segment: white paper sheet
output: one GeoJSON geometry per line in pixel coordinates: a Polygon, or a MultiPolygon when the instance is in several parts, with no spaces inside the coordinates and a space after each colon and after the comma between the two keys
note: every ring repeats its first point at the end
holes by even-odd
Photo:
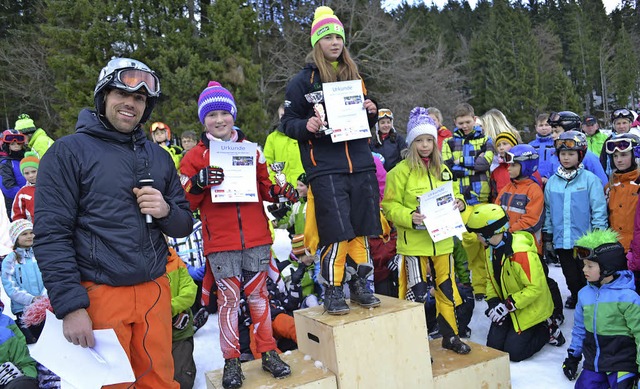
{"type": "Polygon", "coordinates": [[[258,202],[258,198],[256,178],[256,160],[257,144],[250,142],[226,142],[212,141],[210,144],[210,164],[221,167],[224,172],[224,179],[222,183],[211,188],[211,194],[212,202],[216,203],[233,202],[258,202]]]}
{"type": "Polygon", "coordinates": [[[94,335],[97,345],[92,349],[77,346],[67,341],[63,334],[62,321],[57,319],[53,313],[47,312],[45,325],[39,340],[30,350],[32,357],[58,375],[63,381],[65,388],[99,389],[104,385],[126,382],[133,382],[135,378],[130,363],[113,330],[94,330],[94,335]]]}
{"type": "Polygon", "coordinates": [[[420,196],[420,213],[426,216],[424,223],[433,241],[437,242],[450,237],[457,236],[461,238],[462,233],[467,231],[459,211],[455,205],[452,182],[450,181],[437,188],[420,196]]]}
{"type": "Polygon", "coordinates": [[[370,137],[371,135],[366,111],[364,107],[364,96],[361,80],[354,80],[350,81],[345,81],[329,83],[323,83],[323,93],[329,127],[332,131],[331,136],[333,143],[370,137]]]}

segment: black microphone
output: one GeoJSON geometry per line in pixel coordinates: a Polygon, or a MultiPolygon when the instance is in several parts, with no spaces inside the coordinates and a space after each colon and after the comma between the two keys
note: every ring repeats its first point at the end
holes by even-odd
{"type": "MultiPolygon", "coordinates": [[[[139,180],[139,184],[141,187],[150,186],[154,183],[154,180],[150,177],[148,178],[144,178],[139,180]]],[[[145,216],[146,218],[146,222],[147,224],[151,224],[153,222],[152,217],[150,214],[146,214],[145,216]]]]}

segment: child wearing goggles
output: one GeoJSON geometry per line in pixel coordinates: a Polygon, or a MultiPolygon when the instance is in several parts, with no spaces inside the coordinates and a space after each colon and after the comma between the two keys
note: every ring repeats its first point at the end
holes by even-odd
{"type": "Polygon", "coordinates": [[[526,231],[533,235],[539,257],[546,276],[548,286],[551,293],[554,307],[553,314],[548,326],[550,330],[549,343],[556,346],[562,346],[563,340],[560,336],[559,326],[564,320],[562,300],[558,285],[555,280],[549,277],[547,264],[543,259],[542,240],[542,229],[544,206],[541,178],[538,172],[539,156],[533,146],[526,144],[513,147],[510,152],[505,153],[505,160],[508,165],[508,172],[511,180],[500,192],[494,202],[502,207],[509,218],[509,232],[526,231]]]}
{"type": "Polygon", "coordinates": [[[638,150],[639,138],[631,134],[619,134],[606,141],[604,148],[614,168],[610,181],[605,187],[605,192],[608,205],[610,227],[620,235],[620,241],[626,253],[629,249],[634,230],[634,220],[628,216],[635,213],[638,197],[638,181],[639,173],[635,154],[638,150]]]}
{"type": "Polygon", "coordinates": [[[576,241],[574,249],[577,259],[584,263],[583,271],[588,284],[579,291],[571,342],[562,366],[565,376],[570,380],[574,380],[578,375],[578,365],[584,355],[583,369],[576,381],[575,388],[598,388],[602,387],[623,388],[632,388],[637,375],[640,355],[637,350],[640,334],[640,296],[634,291],[633,274],[628,270],[623,247],[618,241],[619,237],[614,231],[608,229],[589,232],[576,241]]]}
{"type": "Polygon", "coordinates": [[[387,172],[391,170],[396,164],[402,160],[401,153],[407,146],[404,137],[397,132],[393,123],[394,117],[391,109],[379,109],[378,114],[378,120],[373,141],[370,144],[371,151],[382,155],[384,159],[384,167],[387,172]]]}
{"type": "Polygon", "coordinates": [[[4,196],[7,215],[11,215],[11,211],[12,205],[17,193],[26,183],[26,179],[22,174],[20,168],[20,162],[24,156],[26,145],[25,143],[26,139],[25,135],[21,134],[16,130],[5,130],[2,135],[2,151],[5,155],[0,162],[0,187],[4,196]]]}
{"type": "Polygon", "coordinates": [[[545,217],[543,232],[543,239],[547,256],[557,255],[571,295],[565,303],[565,308],[574,309],[576,304],[578,291],[584,286],[586,282],[582,273],[573,256],[573,246],[576,239],[588,231],[595,229],[603,229],[608,227],[606,201],[601,183],[595,175],[586,169],[581,163],[587,152],[587,147],[585,135],[577,131],[568,131],[555,140],[556,152],[560,164],[554,175],[550,177],[544,189],[545,217]]]}

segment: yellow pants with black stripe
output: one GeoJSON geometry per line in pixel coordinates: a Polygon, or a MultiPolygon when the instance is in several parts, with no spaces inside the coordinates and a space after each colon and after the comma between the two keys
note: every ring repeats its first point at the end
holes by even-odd
{"type": "Polygon", "coordinates": [[[365,264],[372,264],[369,253],[368,237],[360,236],[348,241],[343,241],[331,244],[321,248],[320,250],[321,276],[329,286],[340,286],[344,283],[347,257],[351,258],[356,265],[365,264]]]}
{"type": "MultiPolygon", "coordinates": [[[[406,298],[407,292],[411,287],[419,282],[426,282],[429,269],[435,281],[435,291],[436,313],[440,318],[439,322],[445,321],[452,330],[454,334],[458,335],[458,329],[455,311],[455,307],[463,303],[455,281],[454,264],[452,254],[445,254],[436,256],[403,256],[399,265],[399,298],[403,299],[406,298]]],[[[441,328],[441,333],[447,333],[447,328],[441,328]]]]}

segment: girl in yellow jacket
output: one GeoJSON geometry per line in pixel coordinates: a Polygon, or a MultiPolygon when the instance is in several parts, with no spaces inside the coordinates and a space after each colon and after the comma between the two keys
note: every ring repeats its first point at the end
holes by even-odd
{"type": "Polygon", "coordinates": [[[460,210],[464,210],[465,204],[449,169],[444,165],[436,143],[437,131],[434,121],[428,115],[427,108],[417,107],[411,111],[407,128],[407,141],[408,149],[405,153],[405,159],[396,165],[387,175],[387,180],[382,207],[388,220],[395,224],[398,231],[397,252],[401,255],[399,297],[421,302],[425,301],[429,288],[426,282],[427,269],[430,267],[435,280],[435,294],[438,326],[443,337],[442,346],[462,355],[470,352],[470,347],[459,339],[454,306],[462,304],[455,280],[452,255],[453,249],[453,237],[436,242],[432,240],[423,222],[428,216],[421,213],[418,208],[419,204],[417,197],[451,181],[456,195],[455,206],[460,210]]]}

